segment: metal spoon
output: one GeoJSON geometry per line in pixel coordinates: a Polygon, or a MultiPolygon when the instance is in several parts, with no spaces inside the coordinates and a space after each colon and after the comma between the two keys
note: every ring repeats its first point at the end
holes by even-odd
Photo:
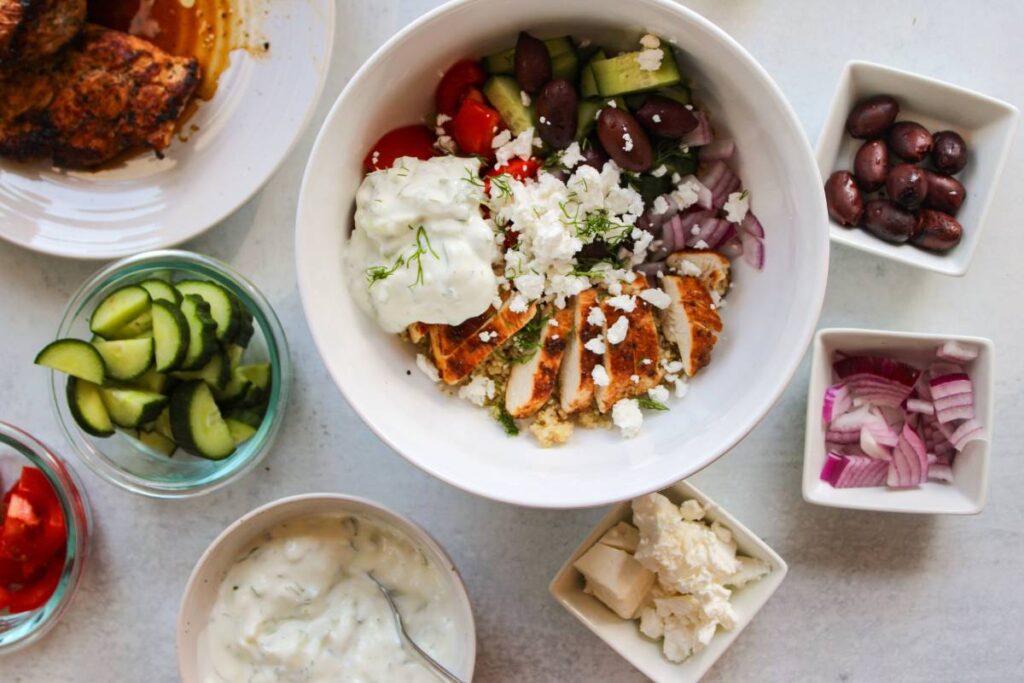
{"type": "Polygon", "coordinates": [[[399,637],[402,644],[417,655],[425,665],[432,670],[440,677],[450,683],[465,683],[435,660],[415,643],[407,633],[400,613],[388,589],[379,582],[371,573],[367,573],[368,578],[375,584],[385,599],[391,610],[399,637]]]}

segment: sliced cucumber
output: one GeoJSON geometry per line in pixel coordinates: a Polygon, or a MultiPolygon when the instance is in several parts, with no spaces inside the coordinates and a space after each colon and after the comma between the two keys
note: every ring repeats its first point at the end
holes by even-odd
{"type": "Polygon", "coordinates": [[[192,453],[209,459],[218,460],[231,456],[235,449],[235,442],[227,425],[222,417],[208,385],[201,381],[189,381],[178,386],[172,396],[170,406],[170,421],[174,440],[192,453]]]}
{"type": "Polygon", "coordinates": [[[589,100],[580,100],[578,105],[577,140],[581,140],[587,136],[596,124],[596,117],[598,113],[604,106],[604,102],[600,100],[587,99],[589,100]]]}
{"type": "Polygon", "coordinates": [[[242,317],[239,328],[233,343],[241,347],[247,347],[255,332],[252,315],[239,304],[239,306],[242,311],[242,317]]]}
{"type": "Polygon", "coordinates": [[[36,356],[34,363],[96,384],[103,384],[107,373],[103,358],[97,349],[85,341],[74,339],[60,339],[49,344],[36,356]]]}
{"type": "Polygon", "coordinates": [[[218,347],[211,357],[209,362],[199,370],[191,371],[176,371],[171,373],[172,378],[183,380],[203,380],[213,388],[222,389],[228,384],[232,374],[226,351],[218,347]]]}
{"type": "Polygon", "coordinates": [[[155,431],[167,438],[173,440],[173,434],[170,423],[169,412],[169,407],[165,407],[161,412],[155,421],[153,426],[155,431]]]}
{"type": "Polygon", "coordinates": [[[116,290],[110,294],[97,306],[90,319],[90,328],[92,332],[105,338],[110,339],[115,332],[124,327],[147,311],[151,302],[149,293],[142,287],[135,285],[129,285],[116,290]]]}
{"type": "Polygon", "coordinates": [[[673,86],[664,88],[658,91],[658,94],[667,97],[685,105],[692,105],[692,96],[690,88],[687,85],[680,84],[673,86]]]}
{"type": "Polygon", "coordinates": [[[153,366],[154,352],[153,338],[143,338],[113,341],[97,341],[92,344],[103,358],[106,368],[108,377],[115,380],[129,382],[142,376],[153,366]]]}
{"type": "Polygon", "coordinates": [[[126,325],[108,334],[105,338],[109,340],[117,340],[132,339],[151,336],[152,326],[152,316],[150,310],[146,310],[141,314],[126,325]]]}
{"type": "MultiPolygon", "coordinates": [[[[515,47],[484,57],[484,65],[491,74],[510,74],[514,72],[515,64],[515,47]]],[[[544,42],[552,58],[567,52],[575,51],[571,38],[564,36],[545,40],[544,42]]]]}
{"type": "Polygon", "coordinates": [[[225,349],[228,359],[230,367],[233,370],[241,365],[241,360],[245,352],[245,348],[235,343],[226,345],[225,349]]]}
{"type": "Polygon", "coordinates": [[[167,301],[176,305],[180,304],[183,295],[173,286],[167,281],[160,279],[149,279],[139,283],[139,286],[146,290],[150,294],[151,300],[154,303],[159,300],[167,301]]]}
{"type": "Polygon", "coordinates": [[[218,404],[226,406],[245,400],[252,386],[252,382],[240,374],[237,368],[232,371],[230,381],[222,388],[214,388],[214,394],[218,404]]]}
{"type": "Polygon", "coordinates": [[[523,104],[520,87],[514,78],[510,76],[498,75],[490,78],[483,87],[483,93],[499,113],[513,135],[516,136],[534,125],[534,116],[531,108],[523,104]]]}
{"type": "Polygon", "coordinates": [[[139,430],[135,436],[138,441],[146,447],[151,450],[171,458],[177,449],[177,444],[171,439],[156,431],[139,430]]]}
{"type": "Polygon", "coordinates": [[[238,420],[226,417],[225,421],[231,434],[236,446],[240,445],[251,438],[257,432],[257,428],[238,420]]]}
{"type": "Polygon", "coordinates": [[[597,97],[600,93],[593,72],[593,63],[607,59],[607,55],[603,49],[598,49],[583,68],[580,80],[580,93],[581,97],[586,98],[597,97]]]}
{"type": "Polygon", "coordinates": [[[574,50],[566,52],[552,57],[552,80],[556,80],[563,79],[575,84],[579,65],[579,60],[574,50]]]}
{"type": "Polygon", "coordinates": [[[210,307],[210,314],[217,326],[216,331],[216,338],[223,342],[229,342],[233,340],[237,333],[242,317],[240,307],[233,296],[221,286],[213,282],[194,280],[183,280],[174,285],[184,295],[196,295],[202,298],[210,307]]]}
{"type": "Polygon", "coordinates": [[[224,414],[225,418],[239,421],[249,425],[257,429],[262,423],[265,413],[263,409],[251,407],[233,407],[225,410],[224,414]]]}
{"type": "Polygon", "coordinates": [[[247,380],[251,385],[242,404],[249,405],[258,405],[264,403],[268,397],[271,381],[270,372],[271,368],[269,363],[238,366],[236,372],[243,380],[247,380]]]}
{"type": "Polygon", "coordinates": [[[106,388],[101,386],[99,393],[113,423],[122,428],[133,429],[156,419],[168,402],[168,397],[157,393],[134,389],[106,388]]]}
{"type": "Polygon", "coordinates": [[[159,372],[155,368],[151,368],[141,376],[130,382],[130,387],[142,390],[163,394],[167,394],[169,380],[167,375],[159,372]]]}
{"type": "Polygon", "coordinates": [[[108,437],[114,434],[114,426],[100,395],[100,387],[96,384],[73,376],[68,379],[66,393],[70,411],[75,421],[85,432],[98,437],[108,437]]]}
{"type": "Polygon", "coordinates": [[[216,337],[216,324],[210,314],[210,305],[200,296],[193,294],[184,295],[181,311],[189,326],[189,341],[185,357],[178,367],[183,370],[193,370],[201,368],[206,365],[218,348],[216,337]]]}
{"type": "Polygon", "coordinates": [[[658,69],[653,71],[641,69],[637,52],[627,52],[611,58],[593,63],[592,68],[596,83],[602,97],[650,90],[677,84],[680,80],[680,74],[673,54],[670,49],[662,47],[663,58],[658,69]]]}
{"type": "Polygon", "coordinates": [[[159,372],[167,372],[178,368],[184,362],[189,348],[190,336],[190,325],[181,310],[177,305],[166,300],[155,300],[151,308],[156,367],[159,372]]]}

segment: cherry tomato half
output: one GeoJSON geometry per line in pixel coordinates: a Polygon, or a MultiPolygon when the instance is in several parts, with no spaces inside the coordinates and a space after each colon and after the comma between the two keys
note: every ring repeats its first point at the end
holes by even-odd
{"type": "Polygon", "coordinates": [[[486,173],[486,177],[490,178],[502,175],[507,175],[517,180],[521,181],[530,178],[535,177],[542,165],[542,161],[534,157],[525,160],[521,159],[515,159],[511,160],[501,167],[492,169],[486,173]]]}
{"type": "Polygon", "coordinates": [[[364,167],[367,172],[389,168],[393,165],[396,159],[405,156],[415,157],[421,159],[428,159],[435,155],[434,145],[435,139],[434,133],[424,125],[412,125],[391,130],[379,139],[364,160],[364,167]]]}
{"type": "Polygon", "coordinates": [[[483,67],[478,61],[466,59],[456,63],[446,71],[438,85],[435,94],[436,107],[438,112],[451,116],[455,116],[469,90],[483,85],[487,78],[487,73],[483,67]]]}
{"type": "Polygon", "coordinates": [[[468,97],[463,103],[453,123],[453,135],[460,149],[464,154],[477,155],[489,158],[493,155],[492,141],[502,124],[501,118],[497,111],[486,105],[468,97]]]}

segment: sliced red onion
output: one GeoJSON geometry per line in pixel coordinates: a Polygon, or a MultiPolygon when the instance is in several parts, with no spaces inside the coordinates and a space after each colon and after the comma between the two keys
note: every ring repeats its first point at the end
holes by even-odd
{"type": "Polygon", "coordinates": [[[711,209],[713,204],[713,194],[709,188],[705,185],[694,175],[689,175],[681,180],[680,186],[690,183],[696,186],[698,197],[696,205],[703,209],[711,209]]]}
{"type": "Polygon", "coordinates": [[[721,161],[716,161],[706,165],[704,169],[698,177],[698,181],[714,194],[716,188],[727,178],[727,174],[731,174],[731,172],[726,164],[721,161]]]}
{"type": "Polygon", "coordinates": [[[699,126],[682,137],[679,144],[692,147],[696,147],[706,145],[712,142],[713,138],[713,134],[707,114],[703,111],[695,110],[692,112],[698,123],[699,126]]]}
{"type": "Polygon", "coordinates": [[[889,467],[887,462],[864,456],[852,455],[845,455],[829,452],[820,475],[821,479],[836,488],[870,487],[884,485],[889,467]]]}
{"type": "Polygon", "coordinates": [[[927,472],[927,476],[929,480],[933,480],[947,482],[953,482],[953,474],[951,465],[937,462],[929,465],[927,472]]]}
{"type": "Polygon", "coordinates": [[[935,413],[939,423],[943,424],[962,419],[970,419],[974,417],[974,399],[972,382],[966,373],[955,373],[934,377],[929,383],[935,409],[935,413]]]}
{"type": "Polygon", "coordinates": [[[919,375],[918,371],[910,366],[891,359],[871,356],[850,356],[834,363],[833,368],[838,377],[846,382],[853,394],[878,406],[900,407],[909,396],[919,375]]]}
{"type": "Polygon", "coordinates": [[[828,387],[825,392],[822,411],[822,418],[824,422],[830,423],[839,416],[845,413],[852,407],[852,403],[849,390],[842,382],[828,387]]]}
{"type": "Polygon", "coordinates": [[[928,465],[926,449],[920,437],[909,425],[905,425],[892,456],[889,466],[886,483],[890,487],[901,488],[914,487],[926,482],[928,474],[928,465]]]}
{"type": "Polygon", "coordinates": [[[919,399],[909,398],[906,402],[907,412],[931,415],[935,415],[935,407],[931,402],[919,399]]]}
{"type": "Polygon", "coordinates": [[[729,195],[740,190],[742,186],[741,180],[737,176],[732,175],[727,182],[713,192],[712,204],[714,208],[719,209],[723,208],[728,199],[729,195]]]}
{"type": "Polygon", "coordinates": [[[965,363],[973,360],[977,358],[979,353],[976,347],[966,345],[954,340],[950,340],[942,344],[937,351],[937,356],[941,359],[956,363],[965,363]]]}
{"type": "Polygon", "coordinates": [[[693,227],[699,228],[697,234],[689,234],[686,241],[687,247],[697,247],[702,241],[706,248],[714,249],[728,238],[729,232],[731,225],[727,220],[711,217],[706,219],[701,223],[693,227]]]}
{"type": "Polygon", "coordinates": [[[890,460],[892,455],[891,447],[887,447],[879,442],[872,430],[866,426],[861,429],[859,437],[859,444],[862,451],[870,457],[882,460],[890,460]]]}
{"type": "Polygon", "coordinates": [[[719,140],[708,143],[699,150],[698,158],[702,162],[708,162],[721,160],[723,161],[731,159],[735,151],[735,143],[731,140],[719,140]]]}
{"type": "Polygon", "coordinates": [[[754,235],[763,239],[765,238],[765,234],[763,226],[753,212],[748,211],[748,212],[741,222],[741,227],[746,231],[754,235]]]}
{"type": "MultiPolygon", "coordinates": [[[[675,231],[681,220],[679,216],[675,215],[661,225],[662,233],[662,247],[670,253],[676,250],[677,243],[675,239],[675,231]]],[[[679,246],[683,244],[680,241],[679,246]]]]}
{"type": "MultiPolygon", "coordinates": [[[[893,431],[886,419],[875,409],[871,409],[868,416],[864,421],[861,432],[862,434],[866,431],[870,433],[876,443],[882,446],[891,448],[896,446],[900,435],[893,431]]],[[[871,455],[867,448],[864,448],[862,443],[862,448],[871,455]]]]}
{"type": "Polygon", "coordinates": [[[762,270],[765,262],[765,250],[763,241],[759,238],[746,232],[740,232],[740,239],[742,244],[744,260],[755,269],[762,270]]]}
{"type": "Polygon", "coordinates": [[[962,452],[970,442],[977,440],[982,440],[984,436],[984,430],[980,422],[973,418],[971,418],[962,423],[951,435],[949,439],[956,451],[962,452]]]}
{"type": "Polygon", "coordinates": [[[942,375],[931,379],[929,383],[933,399],[937,400],[946,397],[958,394],[971,393],[972,389],[970,377],[965,373],[955,373],[942,375]]]}
{"type": "Polygon", "coordinates": [[[743,254],[743,245],[738,234],[732,234],[734,235],[722,243],[718,248],[718,251],[729,258],[737,258],[743,254]]]}
{"type": "Polygon", "coordinates": [[[716,209],[720,209],[725,203],[730,193],[738,190],[741,186],[741,181],[723,161],[714,161],[707,165],[706,169],[698,178],[712,193],[712,206],[716,209]]]}

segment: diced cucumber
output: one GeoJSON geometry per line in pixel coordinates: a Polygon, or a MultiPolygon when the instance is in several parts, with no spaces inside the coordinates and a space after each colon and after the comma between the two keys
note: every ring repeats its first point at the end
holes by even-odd
{"type": "Polygon", "coordinates": [[[251,385],[243,401],[244,405],[258,405],[264,403],[268,398],[271,381],[270,372],[271,368],[269,363],[240,366],[236,371],[241,378],[248,381],[251,385]]]}
{"type": "Polygon", "coordinates": [[[166,300],[155,300],[151,308],[156,367],[159,372],[167,372],[178,368],[184,361],[188,352],[190,337],[190,326],[180,308],[175,304],[166,300]]]}
{"type": "Polygon", "coordinates": [[[602,109],[604,105],[603,101],[590,99],[591,100],[580,100],[578,105],[577,140],[582,140],[589,134],[596,124],[596,119],[598,112],[602,109]]]}
{"type": "Polygon", "coordinates": [[[150,450],[171,458],[177,449],[177,444],[171,439],[156,431],[149,431],[141,429],[132,436],[144,446],[150,450]]]}
{"type": "Polygon", "coordinates": [[[235,451],[235,441],[221,414],[208,385],[201,381],[189,381],[178,386],[172,396],[170,406],[170,421],[174,440],[192,453],[209,459],[218,460],[228,457],[235,451]]]}
{"type": "Polygon", "coordinates": [[[257,428],[261,425],[264,418],[265,411],[261,408],[249,407],[234,407],[226,409],[224,413],[226,418],[236,420],[257,428]]]}
{"type": "Polygon", "coordinates": [[[257,428],[250,425],[244,422],[230,418],[226,418],[225,421],[231,434],[236,446],[240,445],[251,438],[257,432],[257,428]]]}
{"type": "Polygon", "coordinates": [[[166,394],[168,388],[169,380],[167,375],[159,372],[154,368],[152,368],[130,383],[130,387],[162,394],[166,394]]]}
{"type": "Polygon", "coordinates": [[[73,376],[68,379],[66,392],[69,408],[72,415],[77,424],[87,433],[99,437],[108,437],[114,434],[114,426],[100,395],[100,387],[96,384],[73,376]]]}
{"type": "Polygon", "coordinates": [[[684,105],[688,105],[692,104],[692,97],[690,88],[682,83],[674,86],[663,88],[656,93],[674,100],[684,105]]]}
{"type": "Polygon", "coordinates": [[[181,307],[181,312],[186,320],[189,328],[189,341],[185,357],[178,367],[183,370],[193,370],[201,368],[206,365],[218,348],[216,337],[216,324],[210,314],[210,305],[200,296],[193,294],[184,295],[181,307]]]}
{"type": "Polygon", "coordinates": [[[110,339],[114,333],[134,320],[148,310],[151,302],[149,293],[142,287],[135,285],[130,285],[118,289],[107,296],[95,309],[90,320],[90,328],[92,332],[105,338],[110,339]]]}
{"type": "Polygon", "coordinates": [[[152,316],[150,310],[146,310],[141,314],[126,325],[108,334],[105,338],[109,340],[117,340],[132,339],[151,336],[152,324],[152,316]]]}
{"type": "Polygon", "coordinates": [[[173,378],[183,380],[203,380],[214,389],[222,389],[228,384],[232,373],[226,352],[218,346],[207,364],[198,370],[192,371],[175,371],[170,373],[173,378]]]}
{"type": "Polygon", "coordinates": [[[103,384],[107,373],[103,358],[97,349],[85,341],[74,339],[62,339],[50,343],[39,352],[34,360],[35,364],[40,365],[97,384],[103,384]]]}
{"type": "Polygon", "coordinates": [[[155,431],[167,438],[173,440],[173,433],[171,427],[169,415],[169,407],[165,407],[161,412],[155,421],[153,426],[155,431]]]}
{"type": "MultiPolygon", "coordinates": [[[[484,65],[491,74],[513,74],[515,66],[515,47],[484,57],[484,65]]],[[[552,58],[570,51],[575,51],[570,37],[547,38],[544,42],[552,58]]]]}
{"type": "Polygon", "coordinates": [[[237,332],[242,317],[240,307],[233,296],[224,288],[214,282],[195,280],[183,280],[174,285],[184,295],[196,295],[202,298],[210,307],[210,315],[217,325],[216,336],[219,341],[228,342],[233,340],[237,332]]]}
{"type": "Polygon", "coordinates": [[[161,280],[170,283],[173,281],[175,271],[172,269],[160,269],[148,273],[148,279],[152,279],[161,280]]]}
{"type": "Polygon", "coordinates": [[[119,381],[129,382],[142,376],[152,367],[154,358],[154,347],[152,338],[144,338],[113,341],[97,341],[92,344],[103,358],[109,378],[119,381]]]}
{"type": "Polygon", "coordinates": [[[132,429],[156,419],[168,402],[168,397],[154,392],[132,389],[111,388],[101,387],[99,393],[113,423],[121,428],[132,429]]]}
{"type": "Polygon", "coordinates": [[[239,328],[233,343],[242,347],[247,347],[255,331],[252,316],[239,302],[239,306],[242,311],[242,318],[239,325],[239,328]]]}
{"type": "Polygon", "coordinates": [[[225,345],[224,349],[227,355],[230,367],[233,370],[240,365],[246,349],[236,343],[225,345]]]}
{"type": "Polygon", "coordinates": [[[229,405],[245,399],[252,385],[251,381],[238,371],[241,358],[244,351],[242,347],[232,344],[227,347],[226,351],[231,371],[231,378],[223,388],[214,388],[214,395],[220,405],[229,405]]]}
{"type": "Polygon", "coordinates": [[[176,305],[180,304],[183,295],[173,286],[167,281],[160,279],[149,279],[139,283],[139,286],[146,290],[150,295],[152,303],[161,300],[170,302],[176,305]]]}
{"type": "Polygon", "coordinates": [[[523,104],[518,83],[511,76],[492,76],[484,85],[483,92],[491,104],[499,113],[513,135],[517,136],[529,128],[534,126],[533,113],[530,108],[523,104]]]}
{"type": "Polygon", "coordinates": [[[581,74],[580,83],[580,97],[585,98],[594,97],[600,95],[593,72],[593,63],[605,60],[607,57],[603,49],[598,49],[584,67],[581,74]]]}
{"type": "Polygon", "coordinates": [[[640,69],[639,52],[629,52],[592,64],[595,80],[602,96],[607,96],[646,91],[676,84],[681,80],[672,50],[662,47],[663,58],[658,69],[653,71],[640,69]]]}
{"type": "Polygon", "coordinates": [[[552,57],[552,80],[565,79],[575,86],[579,64],[579,61],[575,51],[569,51],[552,57]]]}

